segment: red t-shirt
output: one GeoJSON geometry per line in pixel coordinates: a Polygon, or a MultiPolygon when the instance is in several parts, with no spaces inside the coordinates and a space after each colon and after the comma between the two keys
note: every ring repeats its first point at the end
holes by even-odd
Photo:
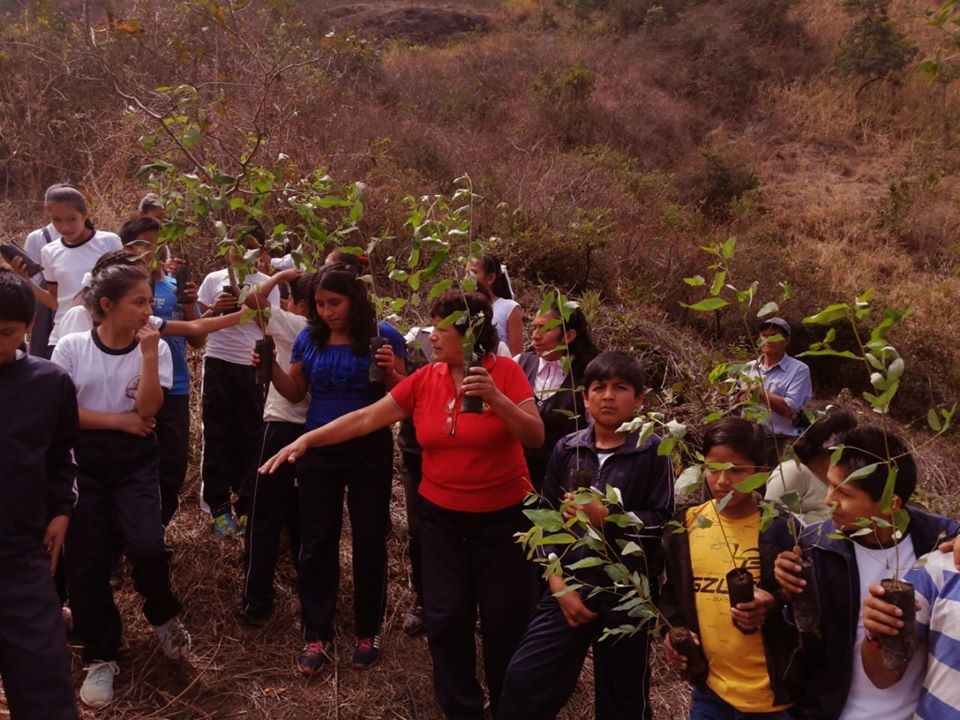
{"type": "MultiPolygon", "coordinates": [[[[423,450],[423,473],[420,492],[428,501],[446,509],[470,512],[490,512],[518,504],[532,488],[522,446],[510,433],[501,419],[485,404],[482,414],[463,414],[446,363],[432,363],[406,378],[390,391],[390,395],[413,420],[417,440],[423,450]]],[[[483,363],[500,392],[517,404],[533,400],[533,389],[519,365],[510,358],[488,355],[483,363]]]]}

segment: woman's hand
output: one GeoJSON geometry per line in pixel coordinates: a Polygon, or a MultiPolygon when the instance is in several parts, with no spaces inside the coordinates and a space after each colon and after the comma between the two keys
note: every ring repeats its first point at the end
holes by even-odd
{"type": "Polygon", "coordinates": [[[273,473],[285,463],[295,463],[306,451],[310,447],[302,436],[282,449],[259,468],[259,474],[268,475],[273,473]]]}
{"type": "Polygon", "coordinates": [[[479,365],[469,368],[470,374],[464,376],[462,383],[462,390],[464,395],[479,397],[492,406],[501,395],[499,390],[494,383],[493,379],[486,369],[479,365]]]}
{"type": "Polygon", "coordinates": [[[27,271],[25,262],[21,257],[13,256],[7,263],[12,270],[24,278],[29,279],[32,278],[27,271]]]}
{"type": "Polygon", "coordinates": [[[149,321],[139,329],[136,334],[136,338],[139,343],[142,355],[157,355],[159,342],[161,335],[159,331],[149,321]]]}
{"type": "MultiPolygon", "coordinates": [[[[687,670],[687,657],[674,649],[670,641],[670,636],[668,632],[663,639],[663,646],[665,658],[669,664],[679,671],[684,672],[687,670]]],[[[696,633],[690,631],[690,636],[695,645],[701,645],[699,637],[696,633]]]]}
{"type": "Polygon", "coordinates": [[[767,617],[774,608],[776,603],[772,594],[761,588],[754,586],[754,598],[751,602],[740,603],[730,611],[735,625],[744,631],[756,631],[762,627],[767,617]]]}

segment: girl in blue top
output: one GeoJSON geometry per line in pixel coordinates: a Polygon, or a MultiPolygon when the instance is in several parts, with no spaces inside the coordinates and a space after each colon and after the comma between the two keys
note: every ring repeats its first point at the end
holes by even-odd
{"type": "MultiPolygon", "coordinates": [[[[301,542],[298,584],[305,644],[297,663],[305,676],[314,675],[326,661],[333,636],[333,619],[338,595],[339,573],[339,544],[344,493],[352,526],[355,621],[357,640],[353,658],[354,668],[369,668],[379,657],[379,633],[385,607],[386,587],[386,537],[390,527],[389,510],[393,456],[392,436],[389,427],[338,445],[311,449],[296,463],[299,482],[301,542]]],[[[353,269],[342,263],[324,267],[313,277],[307,326],[294,342],[289,375],[274,370],[273,379],[277,390],[291,402],[299,402],[309,390],[311,399],[305,426],[306,432],[378,400],[404,376],[406,350],[403,335],[386,323],[378,323],[364,284],[353,269]],[[384,382],[372,383],[368,377],[372,361],[384,369],[384,382]],[[376,334],[389,341],[372,355],[370,340],[376,334]]]]}

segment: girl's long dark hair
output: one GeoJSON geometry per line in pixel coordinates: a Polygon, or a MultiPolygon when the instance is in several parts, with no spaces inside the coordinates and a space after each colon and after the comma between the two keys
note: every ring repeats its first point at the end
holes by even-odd
{"type": "Polygon", "coordinates": [[[349,335],[353,352],[357,356],[368,356],[370,352],[370,339],[377,331],[377,323],[375,311],[363,282],[359,280],[355,271],[346,265],[338,263],[326,266],[315,273],[311,281],[307,309],[308,322],[311,329],[311,338],[318,349],[324,347],[330,340],[330,329],[317,312],[315,298],[317,291],[324,290],[346,296],[350,302],[349,321],[349,335]]]}
{"type": "MultiPolygon", "coordinates": [[[[561,331],[561,343],[563,335],[563,329],[576,331],[576,336],[568,345],[567,352],[571,359],[571,370],[574,380],[582,380],[585,369],[589,362],[599,355],[600,351],[594,343],[589,331],[589,325],[583,311],[579,308],[575,308],[561,326],[557,326],[561,331]]],[[[555,309],[548,311],[547,316],[559,317],[559,311],[555,309]]]]}
{"type": "Polygon", "coordinates": [[[701,450],[705,457],[713,447],[720,446],[728,447],[741,456],[749,460],[758,468],[766,467],[765,437],[761,426],[744,418],[732,416],[727,416],[707,426],[704,431],[701,450]]]}
{"type": "MultiPolygon", "coordinates": [[[[478,258],[479,261],[485,274],[494,274],[495,277],[490,286],[489,292],[498,298],[513,299],[513,295],[506,277],[504,273],[501,260],[497,256],[490,254],[485,254],[482,258],[478,258]]],[[[495,298],[491,297],[491,301],[495,298]]]]}
{"type": "MultiPolygon", "coordinates": [[[[88,213],[88,206],[84,195],[78,190],[72,186],[64,183],[61,183],[49,186],[45,193],[44,203],[48,205],[54,203],[70,205],[79,212],[84,214],[88,213]]],[[[85,227],[91,231],[95,231],[95,227],[89,217],[85,221],[85,227]]]]}

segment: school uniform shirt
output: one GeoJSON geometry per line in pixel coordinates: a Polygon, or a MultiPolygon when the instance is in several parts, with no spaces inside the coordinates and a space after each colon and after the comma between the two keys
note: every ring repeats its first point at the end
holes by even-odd
{"type": "Polygon", "coordinates": [[[58,308],[54,317],[54,326],[49,339],[50,345],[55,345],[62,336],[59,325],[60,319],[73,307],[78,303],[78,295],[82,289],[82,281],[85,274],[91,271],[95,264],[104,254],[122,248],[122,243],[116,234],[96,230],[92,237],[79,245],[69,246],[60,238],[44,246],[41,251],[41,263],[43,267],[43,276],[47,283],[57,283],[58,308]]]}
{"type": "Polygon", "coordinates": [[[492,320],[497,330],[500,341],[506,343],[508,336],[508,319],[514,310],[519,307],[519,303],[511,299],[501,298],[497,298],[491,303],[492,315],[492,320]]]}
{"type": "MultiPolygon", "coordinates": [[[[51,223],[44,227],[34,230],[27,235],[24,244],[24,251],[34,260],[42,265],[42,248],[48,244],[48,237],[50,243],[60,239],[60,234],[51,223]]],[[[35,282],[39,283],[43,278],[43,271],[32,277],[35,282]]]]}
{"type": "MultiPolygon", "coordinates": [[[[423,450],[423,477],[419,492],[428,501],[448,510],[471,512],[490,512],[518,504],[532,488],[521,443],[513,437],[502,420],[485,404],[481,414],[460,413],[460,404],[447,363],[432,363],[404,379],[390,391],[391,397],[406,414],[412,417],[417,441],[423,450]]],[[[488,354],[482,361],[500,392],[519,406],[534,400],[532,389],[520,366],[510,358],[488,354]]]]}
{"type": "MultiPolygon", "coordinates": [[[[244,323],[211,333],[207,337],[205,356],[244,366],[251,366],[251,356],[255,343],[262,338],[262,332],[255,319],[244,323]]],[[[198,301],[206,307],[212,307],[224,286],[229,285],[229,274],[227,269],[212,272],[205,277],[198,291],[198,301]]],[[[254,285],[268,279],[267,275],[254,271],[245,277],[243,285],[254,285]]],[[[280,303],[280,293],[275,287],[268,296],[269,304],[274,307],[278,307],[280,303]]]]}
{"type": "MultiPolygon", "coordinates": [[[[372,361],[371,355],[358,356],[354,354],[352,344],[316,346],[311,336],[311,328],[307,327],[296,338],[291,354],[291,363],[300,363],[302,372],[307,381],[311,400],[306,417],[305,430],[312,430],[348,413],[376,402],[385,394],[383,384],[372,384],[369,380],[369,368],[372,361]]],[[[388,340],[396,356],[406,358],[407,351],[403,336],[386,322],[379,322],[379,334],[388,340]]]]}
{"type": "Polygon", "coordinates": [[[802,521],[807,524],[823,520],[828,513],[826,500],[827,484],[814,474],[810,468],[795,458],[791,458],[778,464],[770,474],[766,484],[765,499],[777,501],[789,492],[796,492],[799,498],[802,521]]]}
{"type": "Polygon", "coordinates": [[[954,565],[952,553],[942,553],[935,550],[922,558],[920,563],[906,574],[905,579],[915,586],[918,604],[917,619],[917,637],[927,642],[927,668],[915,716],[921,720],[936,720],[960,717],[960,664],[957,659],[960,655],[960,575],[954,565]]]}
{"type": "MultiPolygon", "coordinates": [[[[105,413],[121,414],[134,411],[141,376],[142,356],[139,343],[135,340],[130,346],[122,349],[109,348],[102,344],[95,330],[88,333],[76,333],[65,336],[56,346],[51,359],[69,374],[76,388],[78,405],[84,409],[105,413]]],[[[172,384],[173,367],[169,347],[162,342],[158,344],[158,365],[160,385],[168,390],[172,384]]]]}
{"type": "MultiPolygon", "coordinates": [[[[169,320],[185,321],[186,317],[182,306],[177,300],[177,283],[174,278],[166,275],[153,282],[153,314],[164,321],[164,326],[169,320]]],[[[182,336],[168,336],[161,339],[170,348],[173,365],[173,383],[169,392],[172,396],[184,396],[189,394],[190,382],[190,374],[186,359],[186,338],[182,336]]]]}
{"type": "Polygon", "coordinates": [[[707,686],[735,709],[744,713],[776,712],[788,706],[774,704],[774,696],[766,660],[763,635],[759,633],[743,634],[732,623],[725,575],[735,567],[731,552],[736,558],[736,566],[745,568],[753,574],[755,583],[760,582],[759,512],[742,519],[719,518],[713,500],[687,511],[685,525],[690,535],[690,555],[695,594],[695,604],[702,646],[708,662],[707,686]],[[712,522],[703,527],[696,521],[699,515],[712,522]]]}
{"type": "MultiPolygon", "coordinates": [[[[307,326],[307,318],[284,310],[278,306],[272,306],[270,318],[266,328],[266,333],[274,338],[276,349],[276,361],[283,371],[289,374],[293,344],[298,336],[307,326]]],[[[285,422],[300,425],[304,425],[310,403],[310,393],[298,403],[292,403],[281,395],[271,383],[264,408],[263,420],[269,422],[285,422]]]]}

